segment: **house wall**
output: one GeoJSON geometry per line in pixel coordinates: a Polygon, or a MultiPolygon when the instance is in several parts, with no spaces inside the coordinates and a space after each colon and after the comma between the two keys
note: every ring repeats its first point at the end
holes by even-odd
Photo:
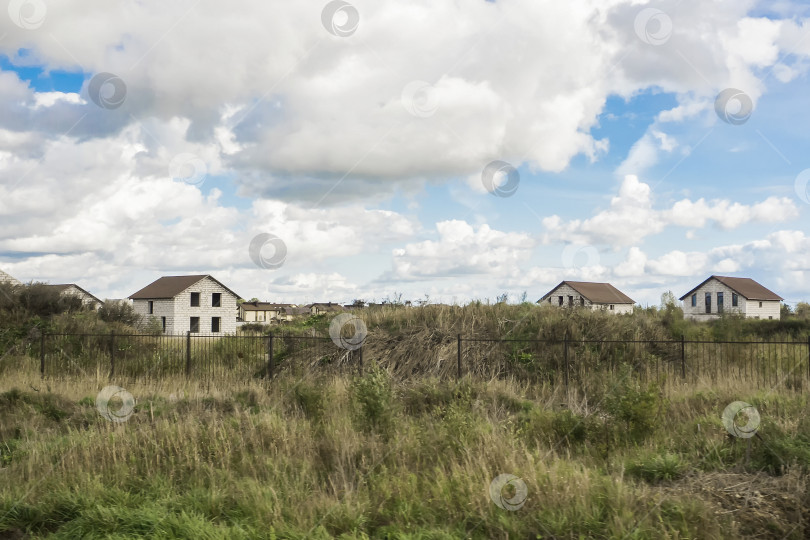
{"type": "Polygon", "coordinates": [[[722,291],[724,298],[724,313],[733,314],[740,314],[750,317],[768,318],[769,316],[778,319],[780,312],[780,301],[763,301],[763,308],[759,308],[759,301],[747,300],[743,295],[738,295],[738,307],[732,306],[732,295],[734,291],[730,287],[713,278],[684,299],[683,304],[684,316],[688,318],[707,320],[719,318],[721,314],[718,310],[717,293],[722,291]],[[711,293],[711,314],[707,314],[705,308],[705,296],[706,292],[711,293]],[[691,305],[691,294],[697,294],[697,302],[695,307],[691,305]]]}
{"type": "Polygon", "coordinates": [[[199,334],[212,334],[219,335],[236,332],[237,305],[237,297],[209,277],[204,279],[185,290],[172,299],[154,299],[154,314],[148,315],[148,300],[134,300],[133,306],[137,313],[144,317],[144,323],[151,316],[156,317],[159,322],[164,315],[167,319],[166,334],[184,334],[190,330],[190,318],[195,316],[200,318],[199,334]],[[212,307],[212,295],[215,291],[221,293],[221,308],[212,307]],[[211,322],[213,317],[220,317],[220,332],[216,333],[211,332],[211,322]],[[200,292],[200,307],[194,307],[190,305],[192,292],[200,292]]]}
{"type": "Polygon", "coordinates": [[[162,317],[166,316],[166,333],[172,333],[172,329],[175,317],[174,302],[172,299],[159,299],[153,300],[153,314],[148,314],[148,300],[135,299],[133,302],[133,308],[142,318],[142,324],[146,325],[151,317],[155,318],[160,322],[162,317]]]}
{"type": "Polygon", "coordinates": [[[214,280],[207,277],[179,294],[174,298],[174,316],[171,327],[167,324],[167,333],[184,333],[190,331],[190,318],[194,316],[200,317],[200,334],[211,334],[211,321],[213,317],[220,317],[220,332],[215,334],[235,333],[236,329],[237,307],[237,298],[214,280]],[[200,292],[200,307],[190,307],[191,292],[200,292]],[[221,293],[221,308],[212,307],[212,293],[221,293]]]}
{"type": "MultiPolygon", "coordinates": [[[[615,308],[610,311],[610,304],[605,304],[593,303],[586,298],[582,297],[582,295],[570,286],[566,284],[562,284],[553,290],[550,296],[551,301],[550,305],[557,307],[569,307],[569,301],[568,299],[569,295],[573,297],[573,307],[583,307],[581,304],[581,298],[584,298],[584,307],[593,310],[604,310],[613,313],[633,313],[634,304],[612,304],[615,308]],[[563,306],[559,305],[559,296],[563,296],[563,306]]],[[[541,303],[550,304],[548,299],[541,303]]]]}
{"type": "Polygon", "coordinates": [[[771,318],[779,321],[781,313],[781,302],[777,301],[769,301],[747,300],[746,303],[746,315],[749,317],[757,317],[761,319],[767,319],[771,318]],[[761,301],[762,306],[760,309],[759,305],[761,301]]]}

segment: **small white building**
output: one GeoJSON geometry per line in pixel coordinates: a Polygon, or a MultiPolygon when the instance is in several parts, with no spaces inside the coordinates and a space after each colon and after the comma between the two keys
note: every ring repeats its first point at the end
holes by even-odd
{"type": "Polygon", "coordinates": [[[779,320],[782,297],[771,291],[752,279],[748,278],[719,276],[712,275],[680,298],[683,303],[684,316],[692,319],[707,320],[716,319],[724,313],[738,314],[750,318],[779,320]]]}
{"type": "Polygon", "coordinates": [[[23,285],[20,281],[8,274],[0,270],[0,284],[7,283],[13,285],[23,285]]]}
{"type": "Polygon", "coordinates": [[[238,295],[210,275],[192,275],[190,276],[172,276],[162,277],[129,297],[133,302],[133,307],[146,323],[150,318],[157,318],[165,334],[183,334],[187,332],[219,335],[236,332],[237,306],[238,295]]]}
{"type": "Polygon", "coordinates": [[[75,284],[49,284],[45,286],[48,287],[59,292],[62,296],[73,296],[79,298],[84,306],[95,310],[102,306],[105,303],[84,289],[75,284]]]}
{"type": "Polygon", "coordinates": [[[636,302],[608,283],[581,282],[575,281],[563,281],[555,287],[540,299],[537,303],[542,305],[547,304],[557,307],[573,308],[577,307],[595,310],[603,310],[613,313],[632,313],[636,302]]]}
{"type": "Polygon", "coordinates": [[[266,302],[244,302],[239,305],[239,318],[244,322],[251,322],[268,323],[274,321],[288,321],[293,319],[292,309],[298,306],[294,304],[278,304],[266,302]]]}

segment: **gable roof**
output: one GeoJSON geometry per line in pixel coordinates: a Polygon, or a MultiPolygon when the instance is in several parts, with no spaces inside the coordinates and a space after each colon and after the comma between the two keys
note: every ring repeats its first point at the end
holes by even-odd
{"type": "Polygon", "coordinates": [[[563,285],[568,285],[589,301],[598,304],[635,304],[635,301],[608,283],[583,282],[573,281],[562,281],[538,301],[538,303],[543,301],[554,293],[557,289],[563,285]]]}
{"type": "Polygon", "coordinates": [[[289,307],[295,307],[291,304],[280,304],[265,302],[245,302],[240,305],[244,311],[273,311],[282,310],[289,307]]]}
{"type": "Polygon", "coordinates": [[[683,300],[712,279],[716,279],[747,299],[752,300],[758,300],[781,301],[783,298],[763,286],[754,280],[750,278],[719,276],[712,275],[679,299],[683,300]]]}
{"type": "Polygon", "coordinates": [[[12,276],[0,270],[0,283],[9,283],[13,285],[21,285],[21,282],[12,276]]]}
{"type": "Polygon", "coordinates": [[[189,275],[185,276],[166,276],[162,277],[128,297],[132,299],[170,299],[176,296],[205,278],[210,278],[237,298],[241,298],[238,294],[225,286],[210,275],[189,275]]]}
{"type": "Polygon", "coordinates": [[[104,302],[76,284],[45,284],[44,286],[56,290],[61,293],[72,287],[74,287],[83,293],[90,297],[98,303],[103,304],[104,302]]]}

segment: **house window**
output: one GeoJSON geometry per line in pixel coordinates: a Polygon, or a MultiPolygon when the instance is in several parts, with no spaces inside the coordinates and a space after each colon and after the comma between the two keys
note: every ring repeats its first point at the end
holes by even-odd
{"type": "Polygon", "coordinates": [[[148,314],[153,314],[154,312],[154,302],[152,301],[148,301],[148,314]]]}
{"type": "Polygon", "coordinates": [[[737,307],[738,305],[738,296],[736,293],[732,293],[732,305],[733,307],[737,307]]]}
{"type": "Polygon", "coordinates": [[[773,317],[771,316],[769,316],[769,319],[773,319],[773,317]]]}
{"type": "Polygon", "coordinates": [[[609,308],[610,310],[614,310],[614,305],[610,305],[609,308]]]}
{"type": "Polygon", "coordinates": [[[722,292],[718,292],[717,295],[717,309],[718,313],[722,313],[723,312],[724,302],[724,293],[722,292]]]}
{"type": "Polygon", "coordinates": [[[548,301],[551,305],[552,302],[552,299],[553,298],[549,297],[548,300],[548,301]]]}
{"type": "Polygon", "coordinates": [[[200,305],[200,293],[198,292],[192,292],[191,295],[190,306],[193,307],[199,307],[200,305]]]}
{"type": "Polygon", "coordinates": [[[585,301],[584,297],[580,297],[580,306],[585,306],[585,301]]]}
{"type": "Polygon", "coordinates": [[[711,297],[711,293],[706,292],[708,293],[705,293],[705,313],[710,314],[711,312],[711,303],[712,305],[711,297]]]}
{"type": "Polygon", "coordinates": [[[568,295],[568,303],[569,307],[572,307],[573,305],[573,297],[572,295],[568,295]]]}
{"type": "Polygon", "coordinates": [[[759,308],[762,308],[763,306],[763,304],[760,300],[759,304],[759,308]]]}
{"type": "Polygon", "coordinates": [[[199,328],[200,318],[198,317],[191,317],[190,320],[190,332],[193,333],[199,333],[199,328]]]}
{"type": "Polygon", "coordinates": [[[697,305],[697,297],[696,293],[692,295],[691,299],[691,303],[692,307],[696,307],[697,305]]]}
{"type": "Polygon", "coordinates": [[[165,334],[166,328],[166,318],[164,315],[163,317],[161,317],[162,330],[165,334]]]}
{"type": "Polygon", "coordinates": [[[563,304],[563,296],[560,296],[558,297],[559,301],[559,305],[562,306],[563,304]]]}
{"type": "Polygon", "coordinates": [[[212,293],[212,307],[221,307],[221,293],[212,293]]]}
{"type": "Polygon", "coordinates": [[[211,324],[211,329],[212,333],[216,333],[220,332],[220,322],[221,318],[219,317],[212,317],[211,324]]]}

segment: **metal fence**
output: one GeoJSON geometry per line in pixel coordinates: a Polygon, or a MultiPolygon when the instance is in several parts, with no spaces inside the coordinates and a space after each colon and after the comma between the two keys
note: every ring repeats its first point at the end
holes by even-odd
{"type": "Polygon", "coordinates": [[[301,374],[316,371],[338,370],[344,372],[362,370],[364,352],[392,371],[407,377],[414,372],[442,377],[514,378],[523,380],[567,385],[580,385],[595,372],[629,372],[644,381],[682,380],[695,383],[740,380],[757,387],[782,386],[800,391],[810,386],[810,338],[806,341],[585,340],[542,340],[483,338],[448,336],[439,342],[424,345],[425,367],[405,372],[399,362],[388,362],[398,346],[376,343],[370,337],[359,350],[341,350],[328,336],[287,334],[218,336],[189,333],[181,336],[123,335],[112,334],[43,334],[39,341],[40,370],[43,377],[105,375],[112,377],[157,379],[178,375],[213,379],[236,378],[270,378],[282,371],[301,374]],[[444,361],[433,362],[440,355],[444,361]]]}
{"type": "Polygon", "coordinates": [[[594,373],[613,372],[630,372],[643,381],[681,380],[686,382],[715,384],[720,381],[741,381],[758,388],[785,387],[799,391],[810,387],[810,339],[791,341],[698,341],[684,340],[539,340],[467,338],[457,336],[457,376],[467,373],[484,377],[510,376],[531,380],[542,380],[565,385],[580,385],[594,373]]]}

